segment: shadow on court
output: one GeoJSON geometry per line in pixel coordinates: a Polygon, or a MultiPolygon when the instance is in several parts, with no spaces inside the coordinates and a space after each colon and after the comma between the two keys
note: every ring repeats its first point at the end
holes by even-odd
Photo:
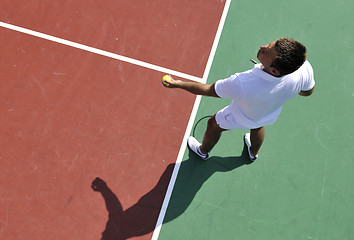
{"type": "Polygon", "coordinates": [[[189,160],[182,162],[180,170],[181,174],[179,174],[174,188],[173,192],[164,221],[164,223],[171,221],[181,215],[188,207],[201,187],[214,173],[219,172],[228,172],[238,168],[244,165],[250,164],[245,148],[244,149],[241,156],[235,157],[211,157],[206,161],[201,160],[195,156],[196,155],[192,152],[189,153],[189,160]]]}
{"type": "MultiPolygon", "coordinates": [[[[132,237],[141,236],[150,233],[154,230],[164,198],[175,164],[169,164],[155,187],[141,198],[138,202],[129,208],[124,210],[118,198],[101,178],[97,178],[93,181],[91,186],[93,190],[101,193],[104,199],[109,216],[106,228],[102,234],[102,238],[105,240],[113,239],[118,240],[128,239],[132,237]]],[[[181,163],[179,174],[174,187],[173,193],[164,222],[168,222],[178,217],[186,210],[201,187],[215,172],[228,172],[249,163],[246,153],[244,148],[242,155],[238,157],[212,157],[205,161],[199,159],[191,151],[189,154],[189,159],[181,163]]]]}

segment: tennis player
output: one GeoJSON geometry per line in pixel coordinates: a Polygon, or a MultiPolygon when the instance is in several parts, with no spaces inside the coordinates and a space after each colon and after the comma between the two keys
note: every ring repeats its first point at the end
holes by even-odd
{"type": "Polygon", "coordinates": [[[237,73],[226,79],[220,80],[213,84],[206,84],[195,82],[176,80],[172,78],[171,82],[165,82],[167,88],[180,88],[197,95],[233,99],[232,103],[219,111],[212,117],[208,121],[207,128],[201,144],[192,135],[188,139],[188,147],[201,158],[205,160],[209,158],[209,153],[218,141],[223,131],[234,129],[250,129],[249,133],[245,134],[244,140],[248,150],[249,158],[251,162],[255,161],[258,157],[258,153],[263,142],[265,135],[264,126],[273,124],[277,119],[282,109],[283,104],[298,94],[302,96],[309,96],[313,93],[315,84],[313,70],[310,64],[307,60],[307,51],[305,46],[296,40],[288,38],[281,38],[265,46],[261,46],[257,53],[257,57],[260,63],[255,65],[252,69],[241,73],[237,73]]]}

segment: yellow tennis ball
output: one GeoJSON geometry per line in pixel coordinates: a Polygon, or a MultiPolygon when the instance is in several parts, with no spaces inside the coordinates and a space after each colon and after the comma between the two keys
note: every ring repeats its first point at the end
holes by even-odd
{"type": "Polygon", "coordinates": [[[163,75],[162,82],[165,86],[168,86],[170,84],[167,82],[171,82],[172,80],[170,76],[169,75],[165,75],[164,77],[163,75]]]}

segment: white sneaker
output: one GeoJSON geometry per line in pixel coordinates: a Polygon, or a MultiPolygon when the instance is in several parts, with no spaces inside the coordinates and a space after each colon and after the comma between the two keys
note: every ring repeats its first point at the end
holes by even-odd
{"type": "Polygon", "coordinates": [[[209,154],[203,154],[201,153],[199,147],[200,149],[201,143],[198,142],[194,137],[190,136],[187,141],[187,144],[190,149],[201,158],[204,160],[207,160],[209,158],[209,154]]]}
{"type": "Polygon", "coordinates": [[[250,137],[250,133],[246,133],[244,136],[244,140],[246,145],[247,145],[248,152],[250,161],[253,162],[258,158],[258,154],[255,156],[254,157],[250,150],[251,144],[250,137]]]}

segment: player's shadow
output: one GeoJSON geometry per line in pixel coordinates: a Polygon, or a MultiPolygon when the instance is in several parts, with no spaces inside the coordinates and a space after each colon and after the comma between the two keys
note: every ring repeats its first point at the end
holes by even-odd
{"type": "Polygon", "coordinates": [[[177,180],[175,184],[169,205],[164,219],[164,223],[171,221],[181,215],[188,207],[194,198],[197,193],[205,182],[216,172],[228,172],[240,167],[244,165],[250,164],[247,154],[245,147],[241,156],[235,157],[210,157],[207,161],[201,160],[197,157],[196,157],[194,153],[190,151],[189,156],[189,160],[182,162],[180,169],[181,174],[179,174],[177,180]]]}
{"type": "MultiPolygon", "coordinates": [[[[102,234],[103,240],[121,240],[150,233],[154,230],[165,195],[175,164],[169,164],[154,188],[145,195],[141,197],[139,201],[128,209],[124,210],[118,198],[101,178],[97,178],[93,181],[91,186],[93,190],[101,193],[104,199],[109,216],[106,228],[102,234]]],[[[180,166],[179,173],[174,188],[172,198],[169,204],[168,210],[163,223],[168,222],[178,217],[186,210],[201,187],[215,172],[227,172],[249,163],[245,148],[244,149],[241,156],[237,157],[212,157],[205,161],[201,160],[192,152],[189,153],[189,159],[182,162],[180,166]]]]}

